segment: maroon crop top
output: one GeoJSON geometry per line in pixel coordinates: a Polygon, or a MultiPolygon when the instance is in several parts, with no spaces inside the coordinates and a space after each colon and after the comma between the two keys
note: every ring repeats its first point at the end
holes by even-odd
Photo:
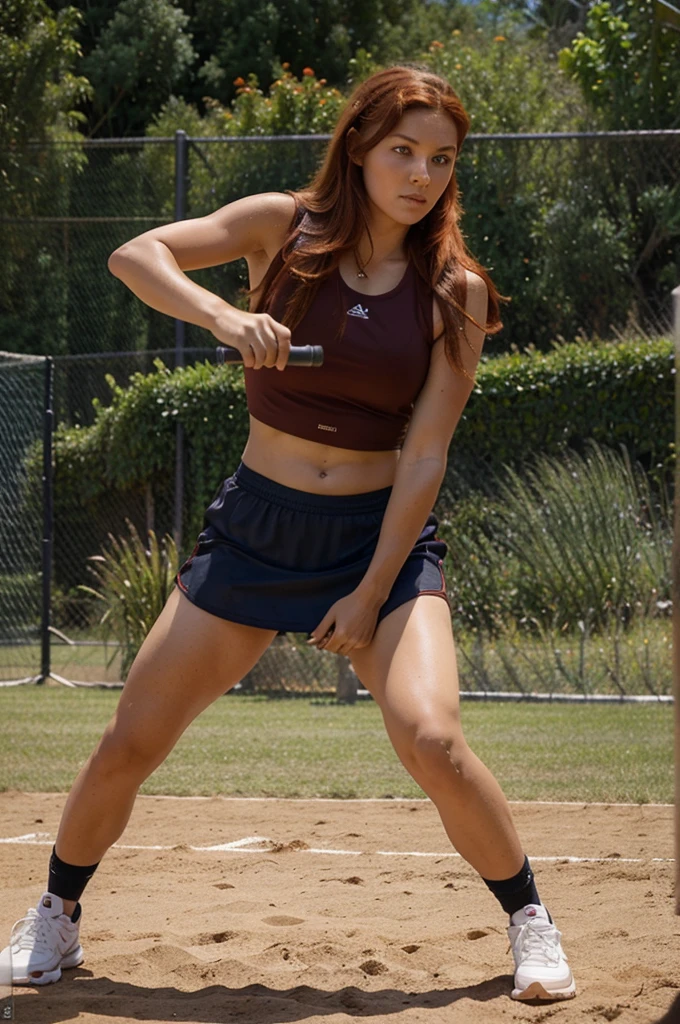
{"type": "MultiPolygon", "coordinates": [[[[402,448],[414,403],[427,377],[433,338],[432,292],[409,263],[401,281],[389,292],[371,296],[355,291],[344,282],[337,267],[321,284],[306,315],[292,333],[292,345],[323,345],[325,362],[321,368],[287,367],[282,373],[273,369],[244,369],[248,410],[255,419],[292,435],[341,448],[376,451],[402,448]],[[344,317],[345,325],[341,335],[338,328],[344,317]]],[[[293,283],[292,278],[281,290],[269,313],[277,320],[281,317],[293,283]]]]}

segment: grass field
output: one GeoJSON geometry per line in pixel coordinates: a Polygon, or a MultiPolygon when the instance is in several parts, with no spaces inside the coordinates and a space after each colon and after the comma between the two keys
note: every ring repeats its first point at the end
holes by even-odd
{"type": "MultiPolygon", "coordinates": [[[[218,700],[191,725],[164,764],[143,784],[143,794],[208,795],[366,797],[411,797],[423,795],[397,759],[385,734],[378,706],[369,701],[349,706],[318,700],[230,696],[218,700]]],[[[557,705],[464,703],[461,715],[469,744],[495,774],[509,798],[617,802],[673,802],[673,708],[666,705],[557,705]]],[[[67,792],[79,768],[94,746],[119,699],[119,692],[26,686],[0,690],[0,790],[67,792]]]]}

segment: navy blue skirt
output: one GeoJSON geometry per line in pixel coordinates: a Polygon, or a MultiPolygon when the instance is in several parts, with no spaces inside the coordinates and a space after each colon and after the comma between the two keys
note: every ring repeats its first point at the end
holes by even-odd
{"type": "MultiPolygon", "coordinates": [[[[334,603],[356,589],[365,574],[375,550],[391,487],[353,495],[318,495],[281,485],[241,464],[233,475],[225,480],[205,513],[203,528],[192,552],[174,578],[181,590],[198,608],[237,623],[281,631],[311,633],[334,603]]],[[[436,535],[438,520],[431,513],[378,614],[378,622],[400,605],[426,592],[447,599],[442,564],[448,547],[436,535]]]]}

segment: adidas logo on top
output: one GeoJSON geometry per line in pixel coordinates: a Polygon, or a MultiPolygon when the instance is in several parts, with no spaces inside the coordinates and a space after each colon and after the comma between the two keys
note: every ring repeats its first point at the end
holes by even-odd
{"type": "Polygon", "coordinates": [[[354,306],[354,307],[347,311],[347,314],[364,319],[369,319],[367,307],[363,307],[360,303],[354,306]]]}

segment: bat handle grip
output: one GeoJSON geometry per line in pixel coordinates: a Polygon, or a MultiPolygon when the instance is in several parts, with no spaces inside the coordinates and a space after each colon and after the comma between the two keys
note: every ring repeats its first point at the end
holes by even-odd
{"type": "MultiPolygon", "coordinates": [[[[287,365],[303,367],[319,367],[323,365],[324,357],[324,351],[322,346],[314,345],[291,347],[287,365]]],[[[219,365],[228,364],[241,364],[244,360],[242,354],[237,348],[230,346],[217,346],[216,351],[216,360],[219,365]]]]}

